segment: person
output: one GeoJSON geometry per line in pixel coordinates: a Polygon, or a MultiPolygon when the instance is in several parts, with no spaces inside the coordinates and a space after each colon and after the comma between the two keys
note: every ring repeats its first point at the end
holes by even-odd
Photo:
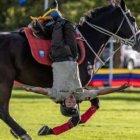
{"type": "MultiPolygon", "coordinates": [[[[44,15],[37,18],[33,18],[32,27],[31,27],[34,32],[39,32],[38,24],[42,31],[47,30],[51,30],[52,41],[51,48],[49,55],[53,63],[52,62],[53,79],[53,83],[52,88],[51,88],[47,91],[51,98],[56,95],[57,99],[56,98],[56,102],[59,101],[60,95],[63,95],[63,99],[64,99],[71,93],[77,92],[81,92],[83,91],[82,86],[80,79],[79,70],[77,60],[78,56],[77,47],[76,36],[74,28],[71,22],[63,18],[59,10],[58,9],[58,5],[57,0],[52,0],[50,6],[44,15]]],[[[72,110],[75,110],[75,106],[71,107],[72,110]]],[[[61,107],[61,108],[65,108],[66,110],[66,107],[62,106],[61,107]]]]}
{"type": "Polygon", "coordinates": [[[35,92],[37,93],[48,96],[50,98],[55,102],[58,103],[60,103],[60,109],[62,114],[68,117],[72,117],[67,122],[59,126],[52,128],[47,127],[49,126],[44,126],[39,130],[38,135],[50,135],[48,134],[58,135],[66,131],[67,131],[76,126],[79,124],[87,122],[96,111],[98,110],[99,106],[99,101],[98,96],[109,94],[126,89],[127,88],[130,86],[129,83],[124,83],[124,84],[118,87],[112,88],[107,88],[99,90],[92,90],[82,89],[85,91],[83,92],[70,93],[64,100],[63,95],[64,94],[59,94],[59,99],[57,94],[50,95],[49,91],[48,93],[49,88],[36,87],[24,86],[22,87],[27,91],[35,92]],[[91,102],[91,106],[84,114],[80,116],[79,109],[79,103],[83,102],[81,101],[89,101],[91,102]],[[66,109],[63,108],[67,107],[66,108],[66,109]]]}
{"type": "MultiPolygon", "coordinates": [[[[51,8],[48,8],[46,13],[43,16],[33,20],[33,26],[34,30],[38,29],[36,25],[40,26],[42,31],[49,29],[53,30],[52,31],[52,46],[50,52],[50,57],[53,61],[52,65],[53,79],[53,83],[52,88],[32,87],[26,87],[24,88],[28,91],[32,91],[38,93],[40,93],[46,95],[56,103],[60,103],[60,107],[61,113],[65,116],[71,117],[70,121],[69,121],[65,124],[55,128],[54,130],[58,131],[53,134],[59,134],[66,131],[80,123],[82,119],[81,119],[79,111],[79,103],[84,100],[90,100],[90,101],[97,96],[98,92],[92,90],[90,91],[83,89],[80,79],[78,64],[76,60],[77,60],[77,45],[75,37],[75,31],[71,23],[62,17],[61,13],[58,9],[58,5],[56,0],[51,0],[52,4],[51,8]],[[43,23],[43,27],[41,26],[43,23]]],[[[45,132],[44,126],[39,133],[39,135],[43,134],[44,130],[45,132]]],[[[114,90],[108,91],[105,92],[113,92],[114,90]]],[[[96,110],[96,106],[94,111],[95,112],[96,110]]],[[[52,135],[54,131],[53,132],[51,131],[52,135]]],[[[88,113],[91,114],[93,113],[88,113]]]]}

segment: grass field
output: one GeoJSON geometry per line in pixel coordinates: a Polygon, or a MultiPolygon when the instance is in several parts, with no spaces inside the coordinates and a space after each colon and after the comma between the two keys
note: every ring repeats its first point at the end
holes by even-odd
{"type": "MultiPolygon", "coordinates": [[[[126,93],[115,93],[111,95],[103,96],[100,99],[100,109],[85,125],[80,125],[65,133],[58,136],[45,136],[41,137],[37,136],[37,132],[42,126],[46,124],[51,127],[61,124],[67,121],[68,118],[61,116],[59,110],[59,105],[55,104],[50,100],[43,96],[30,93],[17,89],[13,90],[13,96],[10,103],[10,110],[11,114],[23,128],[25,128],[34,140],[140,140],[140,94],[130,93],[124,92],[126,93]]],[[[9,129],[1,120],[0,123],[0,140],[15,140],[15,138],[10,134],[9,129]]],[[[87,101],[81,104],[81,113],[85,111],[90,105],[87,101]]]]}

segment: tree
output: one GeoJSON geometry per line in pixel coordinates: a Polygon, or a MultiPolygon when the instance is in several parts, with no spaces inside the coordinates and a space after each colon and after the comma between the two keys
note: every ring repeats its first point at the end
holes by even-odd
{"type": "Polygon", "coordinates": [[[31,15],[33,16],[37,16],[42,15],[44,9],[43,8],[43,1],[41,0],[36,1],[32,0],[27,0],[27,2],[25,6],[22,6],[18,5],[17,0],[7,0],[3,1],[0,1],[0,29],[1,31],[6,30],[14,30],[23,26],[27,26],[31,21],[30,17],[31,15]]]}

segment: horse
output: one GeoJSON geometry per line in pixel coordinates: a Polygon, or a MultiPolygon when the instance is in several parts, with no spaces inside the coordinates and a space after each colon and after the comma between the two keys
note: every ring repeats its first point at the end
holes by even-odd
{"type": "MultiPolygon", "coordinates": [[[[26,130],[21,127],[12,117],[9,112],[9,103],[11,95],[12,88],[15,80],[21,83],[28,85],[46,87],[52,87],[53,79],[52,71],[52,67],[47,65],[43,65],[37,62],[33,57],[26,37],[24,33],[16,32],[9,32],[7,33],[1,33],[0,36],[0,94],[0,119],[4,121],[16,135],[23,140],[31,140],[32,138],[27,134],[26,130]]],[[[137,30],[135,26],[135,19],[131,14],[126,7],[125,2],[122,0],[120,6],[115,7],[110,4],[106,6],[91,10],[88,14],[83,16],[79,23],[76,27],[76,29],[81,36],[84,42],[85,46],[86,56],[83,62],[79,66],[80,76],[83,87],[88,83],[91,78],[91,74],[89,74],[88,69],[89,64],[94,65],[94,59],[96,58],[99,51],[102,45],[106,43],[111,36],[113,36],[121,40],[122,42],[127,43],[134,44],[135,36],[137,30]]]]}

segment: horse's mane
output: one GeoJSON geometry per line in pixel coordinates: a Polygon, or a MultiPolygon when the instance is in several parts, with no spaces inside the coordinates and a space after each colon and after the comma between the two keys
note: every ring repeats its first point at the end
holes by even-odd
{"type": "Polygon", "coordinates": [[[106,12],[110,12],[110,10],[114,8],[112,7],[114,6],[111,5],[107,6],[95,8],[87,12],[84,16],[86,20],[89,20],[94,18],[98,16],[106,13],[106,12]]]}

